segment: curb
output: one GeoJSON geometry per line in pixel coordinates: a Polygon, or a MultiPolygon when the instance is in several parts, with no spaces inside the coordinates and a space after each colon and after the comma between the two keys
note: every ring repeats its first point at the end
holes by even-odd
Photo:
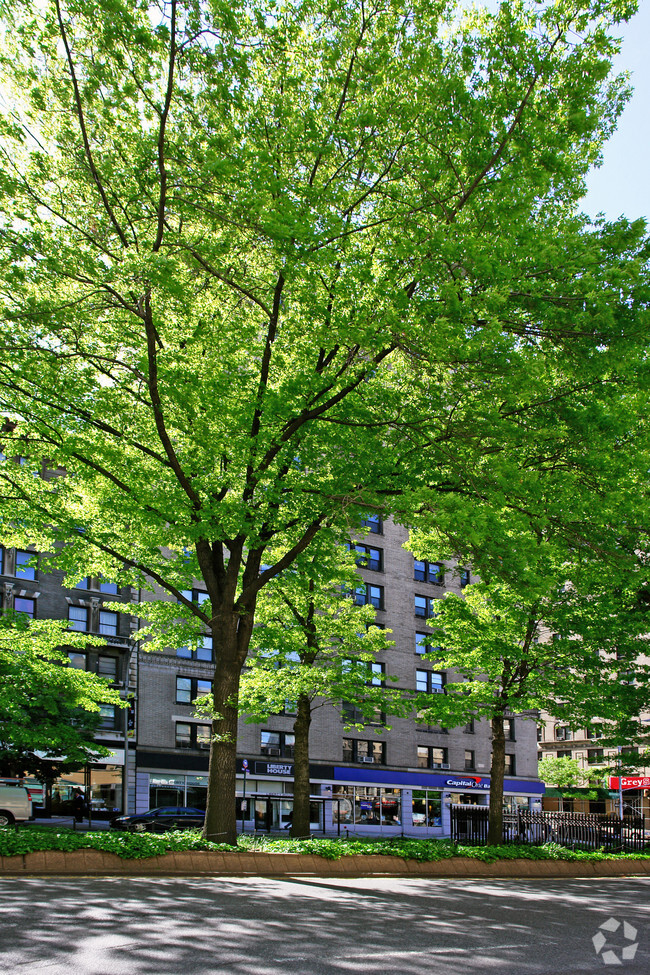
{"type": "Polygon", "coordinates": [[[171,853],[144,859],[123,859],[114,854],[91,849],[80,849],[69,851],[36,851],[21,855],[0,857],[0,876],[10,877],[43,876],[180,876],[189,877],[212,876],[246,876],[279,877],[310,876],[328,878],[349,878],[370,876],[421,877],[446,879],[461,878],[533,878],[650,876],[650,859],[588,861],[500,860],[489,863],[461,857],[439,861],[425,862],[383,855],[363,855],[345,856],[338,860],[328,860],[314,855],[253,852],[235,852],[197,851],[171,853]]]}

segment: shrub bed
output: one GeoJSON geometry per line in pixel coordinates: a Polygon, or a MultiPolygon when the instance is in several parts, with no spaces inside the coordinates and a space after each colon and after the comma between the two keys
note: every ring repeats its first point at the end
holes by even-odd
{"type": "Polygon", "coordinates": [[[321,838],[303,840],[253,836],[241,836],[237,847],[209,842],[203,839],[198,830],[177,831],[160,834],[111,832],[107,831],[80,833],[70,830],[31,826],[27,828],[0,828],[0,856],[21,855],[36,851],[92,849],[116,854],[124,859],[144,859],[175,852],[196,851],[232,851],[309,854],[333,860],[352,855],[384,855],[425,862],[461,857],[486,862],[515,859],[581,861],[626,860],[650,859],[650,853],[615,854],[600,850],[588,851],[571,850],[552,843],[537,847],[521,845],[474,847],[455,845],[448,841],[399,838],[368,840],[353,839],[345,840],[321,838]]]}

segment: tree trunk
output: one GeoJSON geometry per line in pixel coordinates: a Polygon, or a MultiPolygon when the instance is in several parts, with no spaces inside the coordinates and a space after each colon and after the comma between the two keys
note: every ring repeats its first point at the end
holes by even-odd
{"type": "Polygon", "coordinates": [[[206,815],[203,833],[204,838],[216,842],[237,845],[236,804],[236,763],[238,712],[237,703],[242,665],[237,652],[237,622],[234,616],[230,626],[213,627],[213,642],[216,658],[213,685],[214,717],[212,723],[212,740],[210,750],[206,815]]]}
{"type": "Polygon", "coordinates": [[[309,738],[311,719],[311,703],[307,694],[299,694],[297,702],[297,716],[293,726],[295,736],[294,755],[294,796],[291,833],[292,838],[304,838],[310,836],[310,788],[309,765],[309,738]]]}
{"type": "Polygon", "coordinates": [[[503,841],[503,808],[505,757],[505,744],[504,721],[503,713],[498,713],[491,720],[492,734],[492,756],[489,807],[488,845],[501,845],[503,841]]]}

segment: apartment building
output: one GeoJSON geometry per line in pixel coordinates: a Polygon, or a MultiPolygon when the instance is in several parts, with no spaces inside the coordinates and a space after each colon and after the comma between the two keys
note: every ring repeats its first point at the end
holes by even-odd
{"type": "MultiPolygon", "coordinates": [[[[32,618],[68,620],[69,629],[102,637],[105,645],[82,652],[76,649],[68,654],[72,666],[99,674],[120,690],[122,698],[133,700],[136,684],[137,657],[131,633],[135,623],[129,614],[120,612],[115,602],[127,602],[131,597],[130,587],[120,591],[115,584],[96,577],[83,578],[77,585],[69,585],[62,572],[42,570],[32,551],[0,547],[1,610],[13,609],[32,618]]],[[[128,747],[135,748],[135,714],[133,706],[126,709],[106,704],[101,706],[99,729],[96,736],[99,743],[110,749],[110,755],[86,769],[67,774],[53,785],[52,804],[55,811],[71,798],[75,787],[82,787],[92,798],[92,806],[95,813],[106,815],[130,805],[126,773],[128,747]]]]}
{"type": "MultiPolygon", "coordinates": [[[[542,712],[538,722],[538,759],[553,757],[576,759],[582,774],[582,784],[578,790],[567,790],[573,797],[564,799],[557,790],[552,789],[544,804],[545,808],[569,811],[619,813],[618,780],[609,788],[609,778],[618,779],[617,767],[620,761],[637,758],[640,752],[639,745],[632,743],[618,748],[608,747],[603,744],[604,733],[602,725],[596,720],[587,727],[575,729],[546,712],[542,712]],[[586,793],[595,789],[605,789],[609,794],[607,798],[589,799],[586,793]],[[581,789],[585,794],[585,799],[580,798],[581,789]]],[[[644,816],[650,823],[650,768],[642,768],[630,773],[623,772],[623,806],[625,814],[644,816]]]]}
{"type": "MultiPolygon", "coordinates": [[[[365,832],[412,832],[418,835],[443,835],[448,829],[449,804],[453,802],[488,804],[491,737],[489,722],[479,719],[461,728],[444,729],[401,718],[390,718],[390,731],[369,723],[362,731],[346,731],[344,707],[323,707],[314,711],[311,736],[311,794],[334,802],[314,803],[314,828],[322,828],[324,808],[327,828],[365,832]]],[[[211,689],[212,649],[208,636],[194,653],[183,647],[153,654],[140,652],[138,668],[138,740],[134,795],[138,810],[161,804],[203,805],[205,798],[210,728],[192,713],[192,698],[211,689]]],[[[394,646],[377,656],[377,680],[398,677],[396,685],[433,694],[444,692],[445,685],[458,679],[453,673],[438,672],[432,662],[423,659],[425,637],[431,632],[425,623],[435,610],[435,602],[447,591],[459,592],[471,579],[469,570],[455,566],[419,562],[403,547],[407,531],[393,523],[371,518],[358,538],[360,586],[352,598],[375,607],[377,624],[391,629],[394,646]]],[[[238,781],[240,797],[244,790],[244,761],[246,766],[246,808],[238,801],[238,815],[252,828],[280,827],[288,823],[290,814],[293,783],[293,714],[286,712],[258,725],[240,721],[238,744],[238,781]]],[[[511,716],[509,727],[506,803],[510,806],[539,807],[543,787],[537,778],[536,721],[533,716],[511,716]]]]}
{"type": "MultiPolygon", "coordinates": [[[[105,597],[116,598],[99,579],[90,579],[70,590],[59,573],[40,576],[37,568],[30,580],[16,575],[19,553],[5,552],[5,605],[21,606],[15,599],[32,599],[33,614],[69,619],[71,627],[106,636],[106,651],[72,663],[104,671],[115,666],[115,679],[134,702],[126,718],[108,715],[100,739],[114,749],[113,760],[92,770],[91,792],[99,807],[103,777],[115,776],[111,800],[132,812],[163,805],[205,806],[210,727],[194,714],[192,700],[211,689],[213,650],[208,634],[195,650],[181,647],[153,653],[134,646],[129,636],[135,623],[125,614],[102,608],[105,597]]],[[[458,729],[416,724],[413,719],[391,718],[389,731],[369,723],[360,731],[346,730],[344,707],[325,706],[314,711],[311,736],[311,793],[322,800],[314,803],[313,828],[439,836],[448,833],[450,803],[488,804],[491,745],[490,722],[478,719],[458,729]]],[[[435,611],[435,602],[448,591],[460,592],[471,580],[470,570],[455,565],[419,562],[404,547],[406,529],[375,517],[366,522],[366,531],[353,540],[358,547],[360,584],[352,598],[375,607],[377,624],[391,629],[394,646],[377,656],[377,680],[398,677],[395,685],[437,695],[459,678],[423,658],[425,637],[431,633],[425,622],[435,611]]],[[[240,721],[238,748],[238,814],[250,828],[284,827],[290,820],[293,782],[293,715],[288,711],[258,725],[240,721]]],[[[512,715],[509,719],[505,791],[507,807],[540,808],[543,785],[538,781],[536,715],[512,715]]],[[[125,601],[138,595],[127,590],[116,595],[125,601]]],[[[199,588],[192,595],[199,601],[205,597],[199,588]]]]}

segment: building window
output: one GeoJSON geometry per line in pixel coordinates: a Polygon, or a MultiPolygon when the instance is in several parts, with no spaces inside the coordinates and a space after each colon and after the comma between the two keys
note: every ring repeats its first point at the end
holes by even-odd
{"type": "Polygon", "coordinates": [[[191,705],[195,699],[212,693],[212,681],[208,680],[177,676],[176,681],[176,703],[191,705]]]}
{"type": "Polygon", "coordinates": [[[470,570],[467,568],[461,568],[460,571],[460,588],[462,589],[470,584],[470,570]]]}
{"type": "Polygon", "coordinates": [[[537,742],[542,742],[544,739],[544,726],[542,725],[538,725],[537,728],[537,742]]]}
{"type": "Polygon", "coordinates": [[[419,632],[416,632],[415,637],[415,653],[421,655],[430,652],[430,649],[434,649],[436,648],[431,648],[425,643],[429,639],[431,635],[419,632]]]}
{"type": "Polygon", "coordinates": [[[354,598],[356,604],[360,606],[365,605],[371,605],[378,610],[383,610],[384,606],[384,592],[383,587],[369,584],[363,584],[355,589],[354,598]]]}
{"type": "Polygon", "coordinates": [[[193,647],[186,646],[177,648],[176,655],[187,659],[194,659],[206,662],[213,662],[213,637],[202,635],[198,637],[197,645],[193,647]]]}
{"type": "Polygon", "coordinates": [[[115,730],[117,717],[116,714],[116,706],[108,704],[100,704],[99,709],[100,718],[99,725],[100,728],[106,730],[115,730]]]}
{"type": "Polygon", "coordinates": [[[450,767],[448,761],[448,752],[447,748],[435,746],[417,746],[417,768],[438,768],[447,769],[450,767]]]}
{"type": "Polygon", "coordinates": [[[589,764],[595,764],[603,761],[604,753],[602,748],[593,748],[587,750],[587,756],[589,764]]]}
{"type": "Polygon", "coordinates": [[[69,664],[72,668],[86,671],[87,667],[87,658],[85,653],[74,651],[69,651],[67,655],[69,660],[69,664]]]}
{"type": "Polygon", "coordinates": [[[118,662],[117,656],[103,655],[98,656],[97,672],[98,674],[107,678],[114,682],[117,680],[118,662]]]}
{"type": "Polygon", "coordinates": [[[118,614],[114,612],[103,610],[101,610],[99,614],[99,632],[101,635],[112,636],[116,636],[118,629],[118,614]]]}
{"type": "Polygon", "coordinates": [[[444,566],[440,562],[433,563],[426,561],[418,560],[414,560],[414,581],[428,582],[436,585],[440,585],[444,584],[444,566]]]}
{"type": "Polygon", "coordinates": [[[260,734],[260,748],[261,754],[271,757],[278,757],[293,758],[295,745],[295,736],[293,733],[264,730],[260,734]]]}
{"type": "Polygon", "coordinates": [[[382,741],[360,740],[349,738],[343,738],[343,761],[354,763],[385,764],[385,742],[382,741]]]}
{"type": "Polygon", "coordinates": [[[595,724],[591,724],[586,730],[586,737],[591,740],[598,740],[604,737],[604,730],[602,724],[597,723],[595,724]]]}
{"type": "Polygon", "coordinates": [[[515,756],[512,754],[505,754],[505,765],[504,770],[506,775],[516,775],[515,766],[515,756]]]}
{"type": "Polygon", "coordinates": [[[475,734],[475,721],[472,717],[465,725],[463,729],[465,733],[471,734],[475,734]]]}
{"type": "Polygon", "coordinates": [[[383,527],[382,520],[379,515],[374,514],[369,516],[363,520],[362,525],[364,527],[370,532],[377,534],[383,534],[383,527]]]}
{"type": "Polygon", "coordinates": [[[196,603],[200,606],[210,598],[206,591],[195,589],[189,590],[181,590],[182,594],[190,601],[196,603]]]}
{"type": "Polygon", "coordinates": [[[27,564],[36,558],[36,553],[32,552],[16,550],[15,577],[23,579],[32,580],[36,580],[36,570],[35,566],[27,564]]]}
{"type": "Polygon", "coordinates": [[[88,628],[88,609],[85,607],[69,606],[68,613],[69,629],[73,630],[86,632],[88,628]]]}
{"type": "Polygon", "coordinates": [[[370,662],[349,658],[343,660],[341,668],[343,673],[350,673],[356,670],[357,674],[361,677],[368,686],[383,686],[385,677],[385,664],[378,662],[370,662]]]}
{"type": "Polygon", "coordinates": [[[429,597],[421,595],[415,595],[414,600],[414,611],[416,617],[426,619],[434,618],[436,614],[435,611],[435,605],[436,601],[433,597],[429,597]]]}
{"type": "Polygon", "coordinates": [[[571,729],[567,726],[559,725],[555,725],[555,739],[562,741],[568,741],[572,740],[573,735],[571,729]]]}
{"type": "Polygon", "coordinates": [[[442,826],[442,793],[439,791],[435,792],[426,790],[413,790],[412,795],[412,818],[413,826],[418,827],[429,827],[442,826]]]}
{"type": "Polygon", "coordinates": [[[464,750],[464,768],[466,771],[475,770],[475,752],[472,750],[464,750]]]}
{"type": "Polygon", "coordinates": [[[445,679],[445,673],[416,669],[416,690],[422,693],[435,694],[444,693],[445,679]]]}
{"type": "Polygon", "coordinates": [[[100,577],[93,577],[85,576],[75,584],[75,588],[83,590],[97,590],[106,595],[118,595],[118,587],[116,583],[105,581],[100,577]]]}
{"type": "Polygon", "coordinates": [[[208,750],[210,747],[212,732],[210,724],[198,724],[186,722],[176,722],[175,727],[175,743],[177,748],[208,750]]]}
{"type": "Polygon", "coordinates": [[[363,710],[352,702],[342,701],[342,717],[346,725],[383,725],[385,722],[385,716],[380,707],[374,708],[371,714],[364,714],[363,710]]]}
{"type": "Polygon", "coordinates": [[[32,598],[20,597],[14,597],[14,609],[16,613],[24,614],[30,618],[34,618],[35,616],[36,601],[32,598]]]}
{"type": "Polygon", "coordinates": [[[505,738],[512,741],[516,740],[515,737],[515,723],[513,718],[504,718],[504,730],[505,738]]]}
{"type": "Polygon", "coordinates": [[[572,756],[571,750],[557,750],[556,753],[556,757],[562,759],[568,758],[569,760],[572,756]]]}
{"type": "Polygon", "coordinates": [[[0,575],[4,574],[5,566],[5,552],[4,548],[0,546],[0,575]]]}
{"type": "Polygon", "coordinates": [[[637,746],[623,746],[621,749],[621,755],[628,756],[639,756],[639,750],[637,746]]]}
{"type": "Polygon", "coordinates": [[[356,565],[362,568],[374,571],[383,571],[383,550],[363,544],[354,544],[348,543],[346,546],[349,551],[353,551],[357,554],[356,565]]]}

